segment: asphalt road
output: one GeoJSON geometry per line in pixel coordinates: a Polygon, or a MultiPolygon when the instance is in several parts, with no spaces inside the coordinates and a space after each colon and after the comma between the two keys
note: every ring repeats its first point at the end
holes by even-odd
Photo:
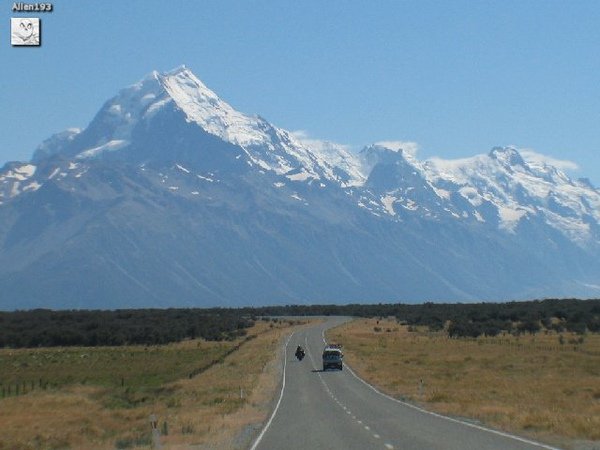
{"type": "Polygon", "coordinates": [[[281,393],[271,417],[252,446],[251,450],[335,449],[346,450],[384,449],[409,450],[525,450],[556,449],[552,447],[500,432],[472,423],[431,413],[384,395],[357,377],[347,365],[340,371],[322,371],[321,354],[324,347],[324,330],[343,322],[343,318],[331,318],[326,323],[294,333],[286,343],[285,362],[281,393]],[[297,345],[301,345],[308,351],[305,358],[301,363],[293,356],[297,345]]]}

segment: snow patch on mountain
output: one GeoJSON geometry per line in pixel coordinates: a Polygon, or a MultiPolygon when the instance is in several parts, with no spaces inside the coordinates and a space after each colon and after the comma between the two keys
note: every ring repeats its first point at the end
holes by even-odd
{"type": "Polygon", "coordinates": [[[149,108],[157,103],[164,104],[168,99],[167,94],[159,83],[159,74],[154,71],[137,83],[120,91],[118,95],[105,104],[99,115],[102,119],[102,127],[109,133],[103,137],[104,142],[98,142],[94,148],[96,151],[91,152],[87,149],[83,151],[82,158],[97,156],[106,150],[110,151],[122,149],[125,145],[115,148],[111,145],[104,147],[104,145],[111,142],[126,143],[130,141],[132,130],[144,117],[149,108]]]}
{"type": "Polygon", "coordinates": [[[33,164],[13,162],[5,164],[4,171],[0,171],[0,204],[4,203],[4,201],[17,196],[23,192],[38,190],[41,184],[37,183],[33,178],[37,170],[37,166],[33,164]]]}
{"type": "Polygon", "coordinates": [[[30,191],[35,191],[39,189],[42,185],[35,181],[34,181],[29,184],[23,187],[23,191],[25,192],[30,191]]]}
{"type": "Polygon", "coordinates": [[[161,83],[174,101],[185,113],[188,119],[200,125],[204,130],[225,140],[243,147],[255,144],[261,144],[269,139],[264,132],[264,122],[257,117],[247,116],[235,110],[204,85],[193,73],[184,67],[174,71],[158,77],[161,83]]]}
{"type": "Polygon", "coordinates": [[[306,181],[306,180],[311,178],[312,177],[310,173],[302,171],[299,172],[291,174],[286,174],[286,178],[293,181],[306,181]]]}
{"type": "Polygon", "coordinates": [[[561,170],[579,170],[579,165],[575,162],[568,160],[560,159],[545,155],[530,149],[520,149],[519,151],[524,160],[527,162],[530,167],[541,169],[541,168],[551,166],[561,170]]]}
{"type": "Polygon", "coordinates": [[[501,221],[501,228],[514,232],[515,227],[518,223],[521,218],[526,214],[526,211],[519,209],[514,209],[509,207],[503,206],[499,206],[498,210],[501,221]]]}
{"type": "Polygon", "coordinates": [[[127,140],[120,139],[116,139],[108,142],[99,146],[93,148],[87,149],[78,154],[76,158],[84,159],[93,157],[105,152],[110,151],[116,151],[125,147],[131,143],[127,140]]]}
{"type": "Polygon", "coordinates": [[[10,169],[4,174],[0,177],[0,181],[3,181],[9,179],[20,181],[24,181],[33,176],[36,170],[36,166],[32,164],[23,164],[21,165],[16,165],[11,169],[10,169]]]}
{"type": "Polygon", "coordinates": [[[351,151],[349,146],[326,140],[311,138],[305,130],[298,130],[291,133],[292,137],[304,146],[311,150],[321,161],[334,167],[341,168],[350,178],[341,184],[348,187],[359,186],[363,184],[367,177],[359,160],[351,151]]]}
{"type": "Polygon", "coordinates": [[[381,201],[384,206],[386,211],[389,215],[393,216],[397,215],[393,207],[394,203],[397,199],[394,196],[388,195],[381,197],[381,201]]]}
{"type": "Polygon", "coordinates": [[[215,181],[214,179],[207,176],[202,176],[204,175],[196,174],[197,178],[206,181],[211,182],[211,183],[215,181]]]}
{"type": "Polygon", "coordinates": [[[181,171],[188,174],[190,173],[190,170],[184,167],[179,164],[176,164],[175,167],[181,171]]]}

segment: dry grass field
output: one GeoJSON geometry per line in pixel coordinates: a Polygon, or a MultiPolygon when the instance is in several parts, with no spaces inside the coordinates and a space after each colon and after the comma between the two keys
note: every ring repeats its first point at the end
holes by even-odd
{"type": "Polygon", "coordinates": [[[245,448],[270,410],[270,402],[278,384],[280,367],[277,361],[283,337],[291,332],[292,327],[287,321],[259,322],[247,333],[255,338],[218,343],[196,340],[156,347],[133,346],[108,348],[80,348],[0,350],[0,389],[4,389],[4,397],[0,397],[1,449],[87,449],[150,448],[152,444],[149,416],[155,413],[163,449],[188,448],[245,448]]]}
{"type": "Polygon", "coordinates": [[[347,362],[364,378],[393,396],[423,405],[428,409],[454,416],[475,419],[496,428],[515,432],[568,448],[600,448],[600,335],[586,335],[581,343],[578,337],[564,332],[561,345],[558,334],[539,333],[534,336],[500,336],[495,338],[449,339],[443,333],[431,333],[423,329],[409,332],[407,327],[398,325],[395,320],[358,319],[328,332],[329,341],[343,343],[347,362]]]}

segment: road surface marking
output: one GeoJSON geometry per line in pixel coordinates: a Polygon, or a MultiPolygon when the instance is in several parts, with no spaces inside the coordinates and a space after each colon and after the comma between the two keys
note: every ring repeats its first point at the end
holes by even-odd
{"type": "MultiPolygon", "coordinates": [[[[353,419],[357,421],[358,424],[362,425],[364,423],[360,420],[357,420],[357,416],[353,415],[351,411],[337,399],[332,392],[320,373],[318,373],[320,379],[325,388],[326,392],[328,392],[330,396],[347,414],[352,416],[353,419]]],[[[305,336],[305,342],[308,353],[314,368],[316,369],[316,365],[313,357],[308,345],[307,341],[305,336]]],[[[327,346],[327,342],[324,335],[325,330],[323,329],[321,334],[323,343],[327,346]]],[[[395,448],[390,444],[385,444],[386,448],[391,450],[395,448]]],[[[372,435],[375,439],[379,439],[382,437],[376,433],[372,435]]],[[[364,430],[370,431],[370,426],[364,425],[364,430]]],[[[356,374],[352,373],[357,378],[356,374]]],[[[369,384],[365,382],[367,385],[369,384]]]]}
{"type": "Polygon", "coordinates": [[[285,387],[286,377],[287,353],[287,347],[291,339],[295,332],[288,337],[288,338],[285,344],[284,351],[284,362],[282,380],[282,385],[279,398],[274,410],[271,416],[263,429],[260,434],[257,438],[250,450],[255,450],[261,441],[272,422],[280,406],[282,399],[285,387]]]}
{"type": "Polygon", "coordinates": [[[449,417],[434,412],[428,411],[424,409],[406,402],[402,401],[382,392],[361,378],[346,364],[346,367],[351,374],[358,380],[378,394],[400,404],[429,415],[459,424],[501,436],[513,439],[527,444],[537,446],[549,450],[561,450],[558,448],[540,443],[501,431],[495,430],[449,417]]]}

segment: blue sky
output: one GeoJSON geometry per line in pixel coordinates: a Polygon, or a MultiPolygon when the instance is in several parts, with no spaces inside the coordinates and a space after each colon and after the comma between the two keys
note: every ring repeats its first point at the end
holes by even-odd
{"type": "Polygon", "coordinates": [[[426,1],[255,1],[55,0],[53,13],[32,15],[42,18],[42,48],[10,47],[10,17],[29,16],[10,12],[12,2],[3,2],[0,11],[0,165],[9,160],[27,160],[41,140],[68,127],[86,127],[105,100],[153,70],[166,71],[184,63],[223,99],[245,113],[258,113],[276,125],[289,130],[302,130],[311,137],[339,142],[357,148],[383,139],[418,142],[420,159],[432,156],[455,158],[487,152],[493,146],[510,144],[574,163],[579,167],[571,175],[589,177],[598,188],[600,179],[600,1],[426,1]]]}

